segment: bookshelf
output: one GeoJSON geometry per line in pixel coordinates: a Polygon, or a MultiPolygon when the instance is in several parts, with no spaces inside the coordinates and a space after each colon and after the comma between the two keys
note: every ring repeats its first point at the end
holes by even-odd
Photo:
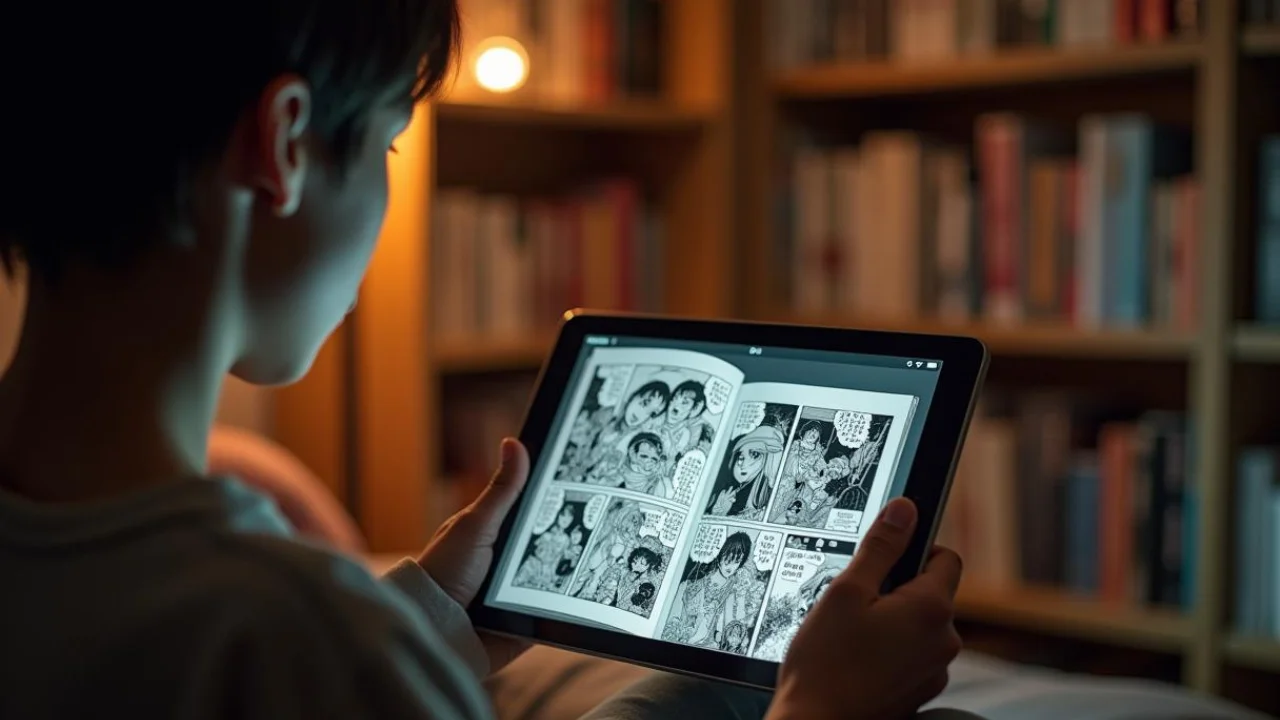
{"type": "MultiPolygon", "coordinates": [[[[1243,2],[1201,2],[1195,32],[1169,32],[1162,38],[1066,46],[1043,43],[934,57],[899,58],[865,37],[842,39],[839,14],[824,21],[835,27],[835,45],[795,48],[796,22],[771,13],[772,0],[750,0],[739,18],[739,146],[746,171],[738,187],[741,239],[746,247],[739,309],[750,317],[847,326],[972,334],[987,343],[995,358],[989,383],[1015,394],[1058,382],[1067,393],[1131,394],[1149,407],[1186,413],[1197,447],[1188,475],[1199,515],[1185,549],[1197,567],[1180,606],[1106,602],[1034,583],[967,583],[957,604],[963,619],[1036,637],[1086,640],[1123,651],[1144,650],[1180,660],[1180,682],[1280,712],[1280,708],[1242,687],[1236,668],[1264,672],[1261,683],[1274,682],[1280,643],[1235,632],[1236,577],[1234,529],[1236,455],[1247,445],[1275,440],[1280,417],[1255,390],[1280,380],[1280,329],[1253,318],[1258,172],[1254,157],[1260,136],[1280,131],[1280,106],[1269,89],[1280,75],[1280,25],[1242,23],[1243,2]],[[1192,322],[1123,323],[1124,329],[1054,317],[995,322],[980,313],[942,322],[928,307],[896,308],[879,314],[856,311],[836,286],[836,302],[817,300],[791,282],[795,238],[805,233],[801,198],[784,195],[813,176],[791,161],[798,148],[816,147],[837,155],[850,148],[865,156],[864,137],[883,131],[908,131],[930,139],[923,152],[949,146],[970,150],[972,177],[982,177],[978,126],[986,114],[1034,116],[1051,125],[1078,127],[1087,116],[1140,113],[1191,132],[1190,168],[1198,188],[1198,212],[1188,222],[1197,232],[1198,264],[1186,277],[1186,292],[1199,298],[1192,322]],[[779,249],[780,222],[790,223],[790,246],[779,249]],[[792,215],[778,221],[779,203],[792,215]]],[[[838,234],[841,208],[819,228],[838,234]]],[[[839,165],[828,186],[841,193],[839,165]]],[[[787,12],[803,18],[810,10],[794,7],[787,12]]],[[[987,211],[976,198],[973,212],[987,211]]]]}
{"type": "Polygon", "coordinates": [[[1041,87],[1059,82],[1109,79],[1194,70],[1201,61],[1202,45],[1196,42],[1172,42],[1154,46],[1092,50],[1018,49],[938,63],[903,64],[890,61],[877,61],[830,65],[783,72],[774,83],[774,93],[781,99],[870,98],[937,93],[951,94],[968,90],[1020,86],[1041,87]]]}
{"type": "Polygon", "coordinates": [[[1235,698],[1236,667],[1269,674],[1280,670],[1280,644],[1234,631],[1236,454],[1248,444],[1279,440],[1280,416],[1264,389],[1280,381],[1280,330],[1255,319],[1253,304],[1257,190],[1256,146],[1263,135],[1280,131],[1280,101],[1273,89],[1280,70],[1280,30],[1240,23],[1238,0],[1202,2],[1197,33],[1155,42],[1005,49],[944,59],[868,60],[795,64],[779,71],[770,63],[777,44],[766,39],[767,0],[665,0],[664,91],[659,98],[553,102],[523,96],[506,98],[451,97],[422,111],[392,161],[393,193],[387,226],[355,316],[325,349],[311,377],[278,393],[276,425],[283,441],[344,492],[378,552],[413,550],[456,503],[448,488],[464,486],[441,447],[446,432],[469,423],[458,398],[503,389],[515,397],[536,371],[551,341],[546,326],[536,323],[478,337],[443,337],[433,308],[440,234],[433,231],[447,196],[462,187],[520,195],[567,187],[605,175],[630,177],[644,188],[665,230],[660,275],[660,309],[682,314],[975,335],[988,344],[996,358],[990,383],[1021,392],[1047,382],[1068,393],[1132,396],[1145,407],[1186,412],[1198,448],[1189,471],[1199,516],[1185,549],[1197,567],[1182,609],[1100,601],[1030,583],[999,591],[969,583],[958,600],[962,618],[1051,640],[1076,639],[1173,658],[1183,684],[1235,698]],[[797,128],[826,143],[852,142],[872,131],[903,129],[929,134],[952,146],[972,147],[979,117],[998,112],[1038,114],[1073,127],[1090,114],[1139,113],[1191,130],[1198,213],[1191,217],[1198,255],[1189,275],[1195,322],[1171,321],[1134,327],[1080,324],[1055,316],[1008,322],[973,315],[943,322],[928,311],[871,316],[843,308],[796,309],[774,235],[779,157],[797,128]]]}
{"type": "Polygon", "coordinates": [[[1178,613],[1161,610],[1144,610],[1109,607],[1092,600],[1075,597],[1052,589],[1025,588],[999,591],[967,589],[957,597],[957,609],[963,618],[972,621],[991,623],[1053,636],[1063,636],[1123,645],[1129,648],[1178,653],[1184,652],[1190,644],[1192,629],[1187,619],[1178,613]]]}

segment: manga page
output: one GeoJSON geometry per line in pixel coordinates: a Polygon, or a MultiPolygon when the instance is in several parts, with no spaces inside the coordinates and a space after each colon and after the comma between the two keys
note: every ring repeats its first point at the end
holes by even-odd
{"type": "Polygon", "coordinates": [[[725,440],[713,460],[716,475],[698,501],[701,512],[686,556],[677,558],[683,567],[661,623],[662,639],[744,655],[752,652],[781,657],[800,619],[826,586],[821,576],[835,573],[848,562],[868,523],[863,522],[885,503],[918,400],[915,396],[774,383],[751,383],[740,388],[725,440]]]}
{"type": "Polygon", "coordinates": [[[698,526],[676,589],[669,602],[660,639],[741,655],[748,653],[782,542],[782,533],[705,518],[698,526]]]}
{"type": "Polygon", "coordinates": [[[751,657],[776,662],[781,662],[802,621],[833,579],[850,563],[856,546],[853,541],[827,539],[813,536],[789,535],[783,547],[776,578],[768,593],[751,657]]]}
{"type": "Polygon", "coordinates": [[[548,461],[531,480],[536,508],[515,532],[520,561],[507,566],[496,600],[539,608],[645,636],[654,636],[674,557],[683,557],[690,530],[687,521],[711,474],[710,456],[720,447],[723,419],[744,377],[739,369],[710,355],[669,349],[596,348],[570,401],[571,412],[554,432],[548,461]]]}

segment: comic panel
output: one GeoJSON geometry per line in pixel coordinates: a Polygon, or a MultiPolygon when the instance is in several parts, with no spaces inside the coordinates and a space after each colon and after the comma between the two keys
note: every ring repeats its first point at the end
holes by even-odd
{"type": "Polygon", "coordinates": [[[704,521],[697,528],[675,592],[669,601],[670,609],[661,637],[665,640],[742,655],[747,654],[783,537],[782,533],[704,521]]]}
{"type": "Polygon", "coordinates": [[[690,505],[706,471],[707,457],[720,425],[732,387],[728,381],[705,372],[686,368],[655,365],[614,364],[598,366],[582,404],[575,414],[569,440],[562,455],[555,479],[625,489],[690,505]]]}
{"type": "Polygon", "coordinates": [[[606,506],[608,495],[570,490],[553,486],[540,504],[514,578],[512,586],[564,594],[606,506]]]}
{"type": "Polygon", "coordinates": [[[798,406],[772,402],[746,401],[740,403],[730,433],[730,441],[720,465],[705,508],[705,515],[764,521],[766,509],[781,469],[784,448],[797,414],[798,406]]]}
{"type": "Polygon", "coordinates": [[[893,420],[893,416],[856,411],[804,407],[800,414],[795,433],[788,449],[769,517],[771,523],[854,534],[858,533],[893,420]]]}
{"type": "Polygon", "coordinates": [[[625,498],[611,497],[601,506],[602,516],[594,530],[592,543],[578,566],[578,571],[568,595],[630,612],[645,618],[650,617],[658,595],[669,572],[672,550],[679,537],[685,516],[682,512],[625,498]]]}
{"type": "Polygon", "coordinates": [[[763,660],[781,662],[801,623],[831,582],[851,561],[855,548],[854,541],[827,539],[807,536],[789,535],[782,550],[776,579],[770,592],[760,624],[759,632],[751,656],[763,660]]]}

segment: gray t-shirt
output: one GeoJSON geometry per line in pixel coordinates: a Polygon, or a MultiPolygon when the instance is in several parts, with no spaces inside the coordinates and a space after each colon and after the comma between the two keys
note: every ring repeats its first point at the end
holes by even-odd
{"type": "Polygon", "coordinates": [[[231,480],[179,482],[97,505],[43,506],[0,492],[0,717],[28,720],[115,717],[191,720],[222,718],[264,719],[489,718],[492,714],[480,681],[488,672],[484,651],[464,612],[414,562],[400,563],[380,582],[354,560],[299,542],[268,499],[231,480]]]}

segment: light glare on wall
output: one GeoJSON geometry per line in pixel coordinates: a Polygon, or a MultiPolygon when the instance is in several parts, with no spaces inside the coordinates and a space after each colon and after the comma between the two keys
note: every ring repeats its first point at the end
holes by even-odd
{"type": "Polygon", "coordinates": [[[527,52],[519,42],[509,37],[492,37],[481,42],[476,49],[473,70],[477,83],[483,88],[495,93],[507,93],[519,89],[526,81],[529,71],[529,61],[527,52]]]}

